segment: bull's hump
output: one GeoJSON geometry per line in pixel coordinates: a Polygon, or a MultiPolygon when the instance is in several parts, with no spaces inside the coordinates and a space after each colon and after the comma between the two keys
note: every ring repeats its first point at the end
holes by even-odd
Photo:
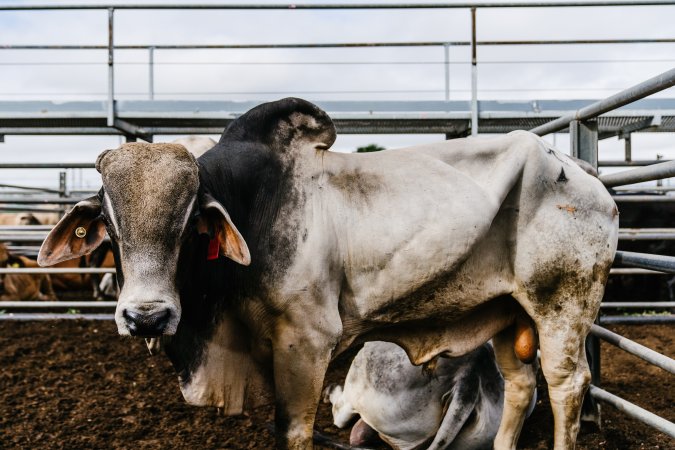
{"type": "Polygon", "coordinates": [[[285,153],[295,148],[302,148],[312,144],[315,148],[323,150],[328,149],[334,142],[336,138],[336,132],[334,124],[326,112],[310,102],[297,98],[285,98],[274,102],[264,103],[252,109],[235,120],[225,131],[220,142],[224,144],[230,144],[234,142],[251,142],[264,144],[270,146],[274,150],[285,153]]]}

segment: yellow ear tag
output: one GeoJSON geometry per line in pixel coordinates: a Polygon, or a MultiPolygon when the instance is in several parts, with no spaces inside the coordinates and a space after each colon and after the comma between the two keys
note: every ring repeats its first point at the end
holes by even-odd
{"type": "Polygon", "coordinates": [[[75,235],[79,238],[83,238],[86,236],[87,232],[85,228],[83,227],[77,227],[75,230],[75,235]]]}
{"type": "Polygon", "coordinates": [[[15,268],[19,268],[21,267],[19,263],[12,263],[10,267],[15,268]]]}

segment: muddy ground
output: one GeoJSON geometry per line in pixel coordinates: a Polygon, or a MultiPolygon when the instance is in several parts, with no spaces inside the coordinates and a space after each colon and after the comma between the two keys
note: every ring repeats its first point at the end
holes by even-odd
{"type": "MultiPolygon", "coordinates": [[[[272,407],[261,407],[245,417],[222,417],[214,408],[199,408],[185,405],[172,368],[165,356],[150,357],[142,340],[118,337],[113,322],[77,321],[45,322],[15,322],[1,321],[0,326],[0,448],[45,449],[88,449],[101,448],[124,449],[273,449],[273,436],[269,429],[273,414],[272,407]]],[[[603,342],[602,347],[603,387],[671,420],[675,421],[675,391],[672,376],[603,342]]],[[[578,441],[580,449],[606,449],[675,448],[675,441],[630,419],[609,406],[603,406],[602,430],[583,429],[578,441]]],[[[539,400],[533,415],[525,424],[519,446],[526,449],[546,449],[552,447],[552,418],[545,389],[540,375],[539,400]]],[[[666,325],[654,326],[616,326],[612,329],[671,357],[675,354],[674,327],[666,325]]],[[[332,427],[328,405],[320,405],[316,429],[345,444],[349,433],[332,427]]],[[[329,382],[341,381],[350,362],[343,358],[334,363],[327,378],[329,382]]]]}

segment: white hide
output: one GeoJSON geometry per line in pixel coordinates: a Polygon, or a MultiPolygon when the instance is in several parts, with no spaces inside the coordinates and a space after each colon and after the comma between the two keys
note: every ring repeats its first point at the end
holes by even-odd
{"type": "Polygon", "coordinates": [[[212,139],[208,137],[200,136],[189,136],[185,137],[179,138],[170,143],[183,145],[185,148],[197,158],[207,151],[214,147],[217,143],[212,139]]]}
{"type": "MultiPolygon", "coordinates": [[[[344,387],[337,386],[330,389],[329,396],[335,425],[342,428],[348,425],[355,415],[360,415],[361,419],[378,433],[382,439],[396,449],[406,450],[420,447],[427,448],[473,450],[491,447],[500,423],[504,392],[504,381],[497,368],[491,348],[486,345],[467,355],[456,359],[440,358],[432,373],[425,373],[422,367],[412,365],[404,351],[393,343],[375,341],[366,343],[354,359],[345,380],[344,387]]],[[[529,412],[534,408],[535,396],[530,405],[529,412]]]]}

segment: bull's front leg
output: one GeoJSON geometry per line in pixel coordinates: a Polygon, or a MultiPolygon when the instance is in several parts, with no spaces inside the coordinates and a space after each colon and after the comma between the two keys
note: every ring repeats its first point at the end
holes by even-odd
{"type": "Polygon", "coordinates": [[[324,377],[334,349],[339,339],[341,323],[339,317],[332,327],[325,324],[330,321],[325,315],[319,324],[307,324],[308,318],[306,314],[290,321],[285,320],[279,326],[274,344],[274,373],[276,402],[275,407],[275,420],[277,447],[283,449],[311,449],[315,416],[321,395],[324,377]]]}

